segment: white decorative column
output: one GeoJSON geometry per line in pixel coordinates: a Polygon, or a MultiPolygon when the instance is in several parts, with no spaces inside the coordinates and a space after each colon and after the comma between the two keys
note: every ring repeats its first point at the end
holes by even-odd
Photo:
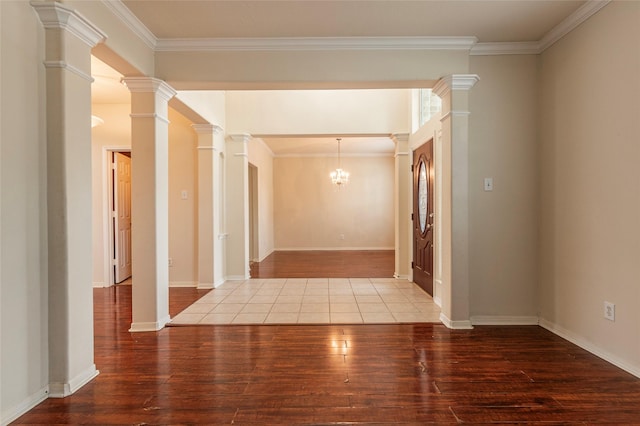
{"type": "Polygon", "coordinates": [[[48,241],[49,397],[64,397],[74,392],[98,374],[94,363],[93,338],[92,242],[91,169],[91,71],[90,60],[92,47],[105,39],[105,35],[73,10],[55,2],[31,2],[45,29],[46,46],[44,66],[46,71],[47,201],[48,241]]]}
{"type": "Polygon", "coordinates": [[[411,271],[410,265],[412,257],[412,237],[411,214],[412,186],[411,159],[409,145],[409,133],[404,134],[395,134],[390,137],[395,144],[395,151],[394,155],[395,161],[394,202],[395,242],[395,268],[394,277],[404,279],[409,279],[411,271]]]}
{"type": "Polygon", "coordinates": [[[155,331],[163,328],[170,319],[168,293],[168,135],[168,102],[176,93],[171,87],[161,80],[148,77],[130,77],[123,80],[131,92],[132,184],[132,271],[133,275],[132,298],[132,321],[130,332],[155,331]]]}
{"type": "Polygon", "coordinates": [[[193,128],[198,136],[197,154],[198,158],[198,288],[212,288],[220,284],[216,266],[215,257],[222,255],[217,252],[217,242],[220,232],[219,215],[220,195],[218,177],[219,157],[220,147],[216,142],[216,138],[221,138],[223,131],[222,127],[212,124],[193,124],[193,128]]]}
{"type": "Polygon", "coordinates": [[[449,166],[450,174],[442,173],[442,215],[440,219],[440,227],[442,234],[442,246],[440,250],[442,263],[442,306],[441,321],[450,328],[472,328],[469,309],[469,234],[468,225],[469,221],[468,178],[468,146],[469,142],[468,125],[469,115],[468,92],[480,78],[476,75],[451,75],[441,79],[432,90],[442,98],[442,163],[449,166]]]}
{"type": "Polygon", "coordinates": [[[226,187],[225,191],[226,199],[226,231],[228,235],[226,242],[226,262],[227,280],[242,280],[250,278],[249,261],[249,199],[248,192],[249,188],[248,179],[248,143],[252,137],[247,134],[229,135],[226,140],[226,187]]]}

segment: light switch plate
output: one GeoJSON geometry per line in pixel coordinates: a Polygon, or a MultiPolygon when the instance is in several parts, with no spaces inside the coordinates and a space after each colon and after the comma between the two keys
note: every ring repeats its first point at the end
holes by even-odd
{"type": "Polygon", "coordinates": [[[493,179],[491,178],[485,178],[484,181],[484,190],[487,191],[492,191],[493,189],[493,179]]]}

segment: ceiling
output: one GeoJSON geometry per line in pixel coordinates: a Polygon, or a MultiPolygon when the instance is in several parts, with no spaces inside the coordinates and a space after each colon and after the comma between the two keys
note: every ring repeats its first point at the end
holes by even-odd
{"type": "Polygon", "coordinates": [[[469,1],[457,0],[296,0],[280,1],[265,0],[253,1],[210,1],[122,0],[125,6],[159,39],[200,38],[343,37],[403,37],[436,36],[444,37],[475,36],[479,42],[512,42],[537,41],[586,2],[570,0],[506,0],[496,1],[474,0],[469,1]]]}
{"type": "MultiPolygon", "coordinates": [[[[192,39],[231,39],[361,37],[475,37],[479,43],[500,43],[537,42],[583,5],[586,1],[568,0],[504,0],[496,1],[474,0],[287,0],[283,1],[263,0],[255,1],[227,0],[120,0],[122,4],[159,40],[192,39]]],[[[318,136],[307,137],[261,137],[277,156],[312,155],[336,155],[335,136],[318,136]]],[[[129,91],[120,83],[121,75],[107,65],[93,57],[92,71],[95,81],[91,88],[94,103],[129,103],[129,91]]],[[[343,136],[342,150],[345,155],[367,154],[380,155],[393,153],[394,143],[387,137],[377,135],[365,138],[343,136]]]]}

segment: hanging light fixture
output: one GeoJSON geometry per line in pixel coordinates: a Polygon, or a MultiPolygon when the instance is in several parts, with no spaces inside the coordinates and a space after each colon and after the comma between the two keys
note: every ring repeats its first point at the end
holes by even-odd
{"type": "Polygon", "coordinates": [[[343,185],[348,183],[349,173],[341,168],[341,155],[340,148],[341,138],[336,138],[338,145],[338,168],[330,174],[331,178],[333,184],[337,185],[339,189],[343,185]]]}

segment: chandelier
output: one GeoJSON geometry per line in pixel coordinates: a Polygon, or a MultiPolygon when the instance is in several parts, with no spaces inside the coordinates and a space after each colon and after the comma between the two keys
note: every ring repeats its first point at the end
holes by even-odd
{"type": "Polygon", "coordinates": [[[338,168],[330,174],[332,183],[336,185],[340,188],[343,184],[347,184],[349,177],[349,173],[341,168],[341,159],[340,146],[341,138],[336,138],[338,145],[338,168]]]}

